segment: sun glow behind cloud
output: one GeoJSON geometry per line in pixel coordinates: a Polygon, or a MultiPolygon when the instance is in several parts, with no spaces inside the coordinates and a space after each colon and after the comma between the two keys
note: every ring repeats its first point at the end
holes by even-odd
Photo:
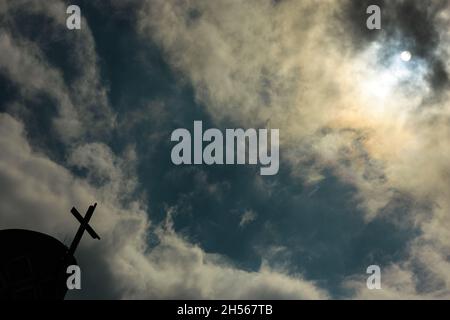
{"type": "Polygon", "coordinates": [[[363,52],[357,59],[354,82],[357,88],[356,90],[364,101],[368,112],[371,116],[380,117],[384,117],[390,115],[397,117],[418,106],[429,91],[429,89],[424,78],[426,69],[422,61],[411,59],[411,53],[407,57],[406,51],[400,52],[392,50],[386,49],[382,44],[376,43],[363,52]],[[384,61],[380,61],[381,54],[385,57],[384,61]],[[386,55],[385,51],[394,51],[386,55]]]}

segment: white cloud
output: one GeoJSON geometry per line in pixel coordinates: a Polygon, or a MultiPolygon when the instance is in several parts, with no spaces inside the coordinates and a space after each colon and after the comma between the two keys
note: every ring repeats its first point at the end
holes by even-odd
{"type": "Polygon", "coordinates": [[[257,214],[252,210],[247,210],[242,214],[241,219],[239,225],[241,227],[243,227],[252,222],[257,218],[257,214]]]}
{"type": "MultiPolygon", "coordinates": [[[[367,94],[365,78],[378,73],[366,59],[375,55],[373,51],[358,53],[346,49],[350,43],[350,35],[333,23],[334,15],[339,9],[335,1],[282,1],[275,5],[273,1],[207,1],[185,2],[152,0],[140,3],[137,22],[140,33],[158,43],[174,69],[180,72],[193,84],[197,98],[217,122],[230,120],[242,126],[252,127],[268,123],[274,128],[280,128],[282,149],[294,172],[311,184],[321,181],[323,168],[330,168],[343,181],[357,187],[357,198],[369,221],[381,213],[397,191],[410,197],[417,205],[401,223],[413,223],[423,234],[410,244],[408,260],[387,268],[385,291],[368,294],[364,289],[365,281],[349,282],[357,291],[356,297],[369,298],[382,293],[388,298],[445,296],[450,287],[448,261],[450,243],[449,160],[450,150],[448,121],[450,113],[448,99],[431,103],[425,107],[419,103],[427,98],[422,91],[414,92],[413,99],[395,94],[385,104],[367,94]],[[433,275],[441,285],[421,292],[412,264],[420,262],[427,265],[426,273],[433,275]],[[431,212],[423,211],[428,203],[431,212]]],[[[34,228],[51,233],[55,230],[71,235],[77,224],[66,214],[73,204],[85,205],[97,200],[102,203],[93,222],[106,237],[99,245],[86,239],[80,249],[80,256],[98,267],[91,279],[101,279],[110,294],[121,297],[172,297],[177,294],[188,297],[246,297],[254,292],[281,297],[327,297],[309,281],[263,269],[259,272],[247,272],[219,263],[199,248],[185,241],[168,228],[159,230],[160,245],[147,253],[145,240],[149,223],[143,203],[127,195],[137,185],[133,167],[133,150],[121,156],[115,155],[99,138],[115,126],[115,119],[107,100],[106,89],[101,85],[93,36],[86,21],[82,32],[68,35],[74,53],[69,58],[80,74],[72,81],[66,81],[61,71],[50,63],[40,45],[22,37],[13,29],[3,25],[0,37],[0,71],[20,87],[22,97],[32,99],[43,92],[57,102],[58,115],[54,120],[55,128],[71,151],[67,164],[88,170],[87,179],[76,178],[66,168],[33,151],[23,135],[22,123],[3,113],[0,162],[1,218],[5,226],[34,228]],[[95,136],[99,141],[86,144],[83,138],[88,135],[95,136]],[[245,284],[236,291],[237,283],[245,284]]],[[[65,23],[64,1],[0,1],[0,17],[11,17],[19,10],[45,15],[53,21],[48,37],[56,37],[65,23]]],[[[448,14],[439,16],[443,35],[438,51],[448,56],[448,14]]]]}
{"type": "Polygon", "coordinates": [[[116,157],[107,146],[99,144],[88,144],[75,149],[70,161],[88,170],[105,176],[100,185],[91,185],[87,180],[74,177],[68,170],[50,160],[43,154],[35,153],[25,138],[23,124],[7,114],[0,114],[0,149],[2,153],[0,160],[0,183],[2,190],[0,197],[0,217],[3,228],[26,228],[50,234],[60,239],[71,239],[77,228],[77,223],[70,214],[70,208],[74,205],[80,210],[94,202],[99,203],[91,223],[103,240],[95,241],[85,236],[76,254],[83,271],[84,289],[77,297],[116,298],[261,298],[297,298],[306,299],[327,298],[327,293],[300,276],[289,275],[265,268],[257,272],[246,272],[227,264],[220,256],[205,253],[201,248],[188,242],[173,231],[170,221],[155,229],[159,242],[154,248],[148,248],[147,241],[150,223],[145,206],[139,201],[123,203],[124,193],[131,190],[116,187],[120,185],[128,185],[128,179],[133,179],[121,168],[121,160],[116,157]]]}
{"type": "Polygon", "coordinates": [[[0,49],[3,53],[0,58],[0,72],[4,72],[13,83],[17,84],[23,97],[32,101],[40,94],[45,94],[55,101],[58,113],[53,122],[55,128],[63,142],[71,143],[89,134],[99,135],[108,133],[115,124],[115,117],[107,101],[107,91],[101,84],[94,39],[88,24],[84,19],[83,23],[84,27],[80,31],[70,32],[66,29],[66,6],[63,1],[55,0],[37,2],[23,1],[7,1],[4,7],[0,12],[0,17],[4,18],[9,17],[9,23],[1,25],[2,31],[0,38],[0,49]],[[22,23],[13,19],[17,13],[32,15],[39,15],[48,17],[50,22],[46,31],[47,41],[57,41],[69,47],[64,58],[75,68],[71,74],[64,74],[63,70],[50,63],[44,49],[45,44],[30,40],[20,33],[15,23],[22,23]]]}
{"type": "MultiPolygon", "coordinates": [[[[299,176],[309,185],[321,181],[323,169],[329,169],[344,182],[356,187],[355,198],[368,221],[383,214],[397,223],[414,226],[423,233],[410,247],[411,259],[426,261],[441,257],[441,261],[428,269],[446,284],[445,289],[438,289],[433,293],[438,297],[449,288],[446,280],[450,272],[434,268],[446,264],[450,245],[450,221],[449,160],[450,150],[449,133],[450,105],[447,101],[448,92],[440,93],[440,98],[434,97],[424,76],[430,66],[427,61],[418,61],[413,71],[405,73],[412,84],[404,85],[397,81],[387,89],[384,79],[395,77],[396,65],[386,67],[376,62],[391,49],[384,46],[383,38],[372,46],[358,50],[352,50],[352,33],[344,28],[348,25],[336,19],[343,7],[336,1],[286,1],[211,1],[181,2],[168,0],[151,0],[140,8],[140,18],[137,23],[140,33],[158,43],[168,58],[173,69],[181,73],[193,84],[196,96],[216,122],[231,121],[245,127],[268,124],[273,128],[280,128],[280,141],[284,162],[291,166],[293,174],[299,176]],[[411,203],[411,207],[402,209],[408,214],[398,221],[399,212],[387,209],[400,194],[411,203]],[[427,241],[430,255],[426,255],[420,240],[427,241]],[[382,88],[384,95],[376,95],[382,88]]],[[[389,273],[400,275],[398,281],[405,284],[397,290],[388,290],[388,297],[419,295],[413,284],[413,272],[406,260],[401,272],[393,268],[389,273]]],[[[442,37],[435,53],[446,62],[450,46],[448,33],[449,17],[444,8],[436,21],[442,37]]]]}

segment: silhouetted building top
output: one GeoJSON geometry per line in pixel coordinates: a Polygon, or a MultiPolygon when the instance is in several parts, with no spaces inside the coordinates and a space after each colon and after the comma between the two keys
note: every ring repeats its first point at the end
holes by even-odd
{"type": "Polygon", "coordinates": [[[14,229],[1,231],[0,232],[0,299],[63,299],[67,291],[66,282],[67,275],[66,270],[69,265],[76,265],[77,263],[74,257],[68,255],[68,248],[56,239],[45,234],[32,231],[14,229]]]}
{"type": "Polygon", "coordinates": [[[84,218],[73,207],[71,213],[79,220],[81,224],[70,248],[51,236],[34,231],[14,229],[0,231],[0,300],[31,300],[40,299],[63,300],[67,291],[67,267],[71,265],[78,265],[73,255],[86,229],[93,238],[101,239],[88,224],[96,205],[90,206],[84,218]]]}

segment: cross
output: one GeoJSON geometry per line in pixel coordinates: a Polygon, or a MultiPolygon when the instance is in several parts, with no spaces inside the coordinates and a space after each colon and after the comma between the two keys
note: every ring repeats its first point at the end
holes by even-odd
{"type": "Polygon", "coordinates": [[[97,239],[101,239],[98,235],[92,228],[89,224],[89,221],[92,216],[95,209],[97,205],[97,202],[93,205],[89,206],[89,207],[84,217],[84,219],[81,215],[76,209],[74,206],[71,210],[71,212],[80,223],[80,226],[70,247],[68,253],[69,255],[73,255],[82,237],[85,230],[89,233],[92,238],[97,239]]]}

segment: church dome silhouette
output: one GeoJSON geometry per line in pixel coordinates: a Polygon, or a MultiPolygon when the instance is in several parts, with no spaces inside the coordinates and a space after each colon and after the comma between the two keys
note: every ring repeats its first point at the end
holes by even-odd
{"type": "Polygon", "coordinates": [[[81,224],[70,247],[66,246],[58,240],[47,234],[29,230],[16,229],[0,230],[0,300],[63,300],[67,292],[67,268],[71,265],[77,265],[74,253],[80,241],[85,230],[95,239],[101,239],[88,224],[97,204],[89,207],[84,219],[73,207],[71,213],[79,220],[81,224]]]}

